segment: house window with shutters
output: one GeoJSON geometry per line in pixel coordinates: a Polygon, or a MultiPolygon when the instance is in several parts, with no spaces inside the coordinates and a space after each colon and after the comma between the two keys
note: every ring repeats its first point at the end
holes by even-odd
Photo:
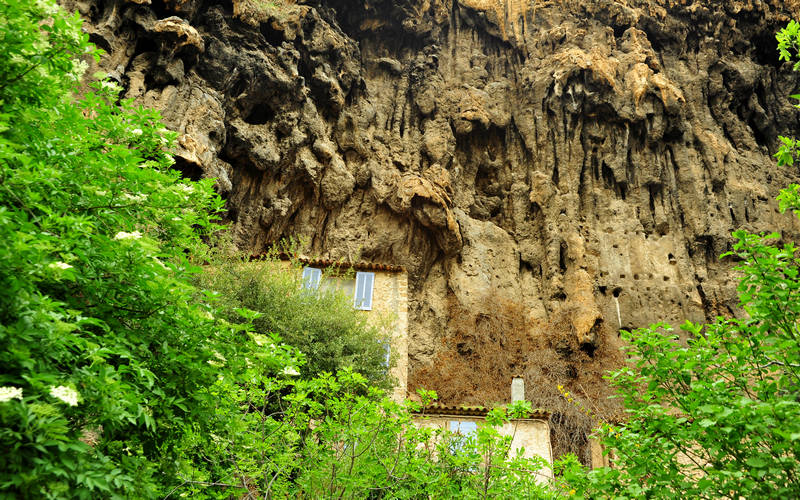
{"type": "Polygon", "coordinates": [[[372,310],[372,306],[373,290],[375,274],[372,272],[357,272],[356,277],[354,300],[354,308],[360,310],[372,310]]]}
{"type": "Polygon", "coordinates": [[[303,288],[310,290],[315,290],[319,288],[320,283],[322,274],[321,269],[310,267],[303,268],[302,283],[303,288]]]}

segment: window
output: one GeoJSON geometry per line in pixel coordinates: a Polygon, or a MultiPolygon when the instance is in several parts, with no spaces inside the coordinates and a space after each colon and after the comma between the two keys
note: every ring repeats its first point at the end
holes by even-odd
{"type": "Polygon", "coordinates": [[[451,432],[458,434],[465,437],[468,437],[475,434],[477,431],[477,423],[468,421],[464,422],[460,421],[450,421],[449,424],[451,432]]]}
{"type": "Polygon", "coordinates": [[[354,308],[361,310],[372,310],[372,302],[374,279],[374,273],[370,272],[357,272],[356,277],[354,300],[354,308]]]}
{"type": "Polygon", "coordinates": [[[471,439],[473,439],[477,432],[477,423],[469,421],[461,421],[451,420],[449,423],[449,430],[453,433],[452,440],[449,444],[449,450],[452,455],[463,451],[467,443],[471,439]]]}
{"type": "Polygon", "coordinates": [[[319,287],[322,273],[321,269],[310,267],[305,267],[303,270],[302,280],[303,288],[313,290],[315,290],[319,287]]]}

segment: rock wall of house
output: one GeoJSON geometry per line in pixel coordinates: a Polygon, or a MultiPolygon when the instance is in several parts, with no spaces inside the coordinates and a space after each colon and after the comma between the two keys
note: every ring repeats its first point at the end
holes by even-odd
{"type": "Polygon", "coordinates": [[[393,397],[400,403],[407,397],[408,379],[408,277],[406,272],[385,272],[375,271],[374,281],[372,310],[368,312],[370,321],[377,326],[382,327],[391,334],[391,343],[390,358],[393,363],[390,373],[396,381],[393,397]]]}
{"type": "Polygon", "coordinates": [[[427,385],[413,374],[433,364],[446,345],[452,304],[491,316],[496,296],[515,300],[541,325],[568,312],[570,332],[590,355],[621,328],[641,327],[658,320],[679,322],[737,313],[733,264],[717,257],[730,247],[732,229],[778,230],[792,237],[799,227],[789,215],[778,214],[773,198],[781,187],[799,179],[796,168],[774,166],[776,135],[798,130],[798,114],[786,97],[797,89],[798,79],[776,58],[774,32],[800,10],[798,0],[364,0],[274,0],[62,0],[85,16],[92,41],[108,52],[99,66],[125,87],[125,96],[161,110],[168,126],[181,134],[175,165],[189,177],[216,176],[239,247],[254,253],[287,236],[307,238],[309,255],[399,263],[409,270],[410,385],[427,385]]]}

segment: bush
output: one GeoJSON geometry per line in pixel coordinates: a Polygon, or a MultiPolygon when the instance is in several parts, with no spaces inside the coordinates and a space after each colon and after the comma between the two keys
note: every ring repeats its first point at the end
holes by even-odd
{"type": "MultiPolygon", "coordinates": [[[[392,382],[387,373],[384,345],[389,342],[393,318],[387,317],[378,322],[369,322],[366,315],[353,309],[352,299],[340,291],[321,289],[312,293],[302,287],[302,264],[296,261],[282,261],[273,255],[259,260],[250,261],[219,250],[212,258],[209,272],[197,276],[198,284],[204,288],[216,291],[225,310],[225,318],[232,322],[243,321],[236,311],[244,307],[260,314],[253,320],[254,332],[268,336],[277,334],[285,343],[294,347],[304,354],[306,361],[300,372],[305,378],[312,378],[324,372],[333,373],[347,367],[354,367],[374,386],[388,389],[392,382]]],[[[329,275],[337,273],[332,269],[324,272],[329,275]]]]}
{"type": "Polygon", "coordinates": [[[51,0],[6,0],[0,4],[0,312],[0,498],[151,498],[176,481],[177,448],[188,428],[202,430],[221,402],[209,389],[218,379],[220,359],[227,359],[226,371],[239,373],[250,345],[241,330],[213,317],[216,309],[193,300],[198,292],[191,284],[191,276],[200,270],[186,256],[205,252],[201,238],[223,206],[210,181],[181,182],[165,149],[175,136],[163,129],[157,114],[117,99],[120,89],[114,82],[98,81],[78,100],[73,93],[86,65],[79,58],[97,54],[80,28],[79,18],[65,15],[51,0]]]}

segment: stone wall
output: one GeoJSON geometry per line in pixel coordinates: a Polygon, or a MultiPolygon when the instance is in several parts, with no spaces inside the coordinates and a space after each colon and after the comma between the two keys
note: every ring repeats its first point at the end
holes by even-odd
{"type": "Polygon", "coordinates": [[[391,359],[394,364],[390,372],[397,381],[393,394],[393,398],[398,401],[406,399],[408,380],[408,277],[406,272],[387,272],[375,271],[375,276],[372,311],[362,311],[369,315],[370,320],[379,324],[388,320],[393,321],[391,349],[391,359]]]}

